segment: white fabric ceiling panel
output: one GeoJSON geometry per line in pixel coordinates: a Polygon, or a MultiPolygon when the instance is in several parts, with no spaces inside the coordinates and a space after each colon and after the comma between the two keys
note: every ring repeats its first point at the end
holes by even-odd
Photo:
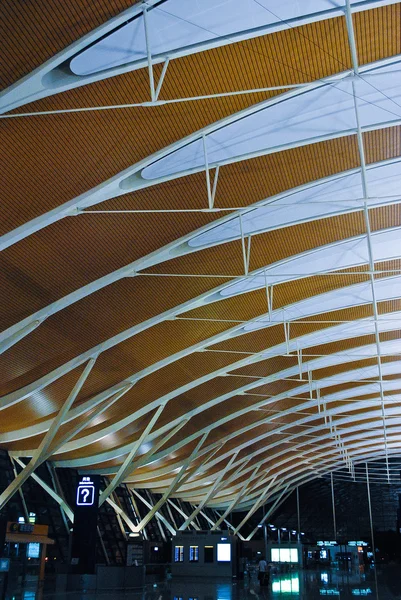
{"type": "MultiPolygon", "coordinates": [[[[320,314],[323,312],[328,312],[365,304],[372,302],[372,292],[370,280],[362,283],[324,293],[276,310],[272,310],[271,321],[268,316],[262,317],[245,325],[243,329],[246,332],[270,326],[275,323],[294,320],[320,314]]],[[[399,298],[401,298],[401,276],[378,279],[375,283],[375,293],[377,302],[399,298]]]]}
{"type": "MultiPolygon", "coordinates": [[[[345,212],[362,206],[363,191],[360,172],[350,174],[299,190],[281,195],[278,199],[266,201],[266,205],[244,212],[241,216],[244,235],[255,234],[288,226],[295,224],[345,212]]],[[[372,168],[367,170],[368,190],[370,199],[367,204],[380,204],[380,198],[384,198],[385,203],[388,196],[401,197],[401,161],[372,168]]],[[[195,237],[189,241],[189,246],[198,248],[239,238],[241,234],[239,216],[235,217],[195,237]]]]}
{"type": "MultiPolygon", "coordinates": [[[[356,126],[352,79],[348,77],[337,82],[328,83],[305,92],[289,95],[231,123],[220,127],[206,136],[206,146],[209,164],[218,164],[255,153],[278,150],[284,145],[295,145],[341,134],[355,132],[356,126]]],[[[371,69],[372,77],[368,77],[369,70],[356,79],[356,92],[360,109],[360,123],[363,128],[389,122],[401,117],[401,62],[395,62],[390,64],[386,63],[371,69]]],[[[205,168],[203,140],[198,138],[146,167],[142,170],[142,178],[149,179],[171,176],[188,170],[205,168]]]]}
{"type": "MultiPolygon", "coordinates": [[[[369,259],[366,237],[357,237],[343,242],[327,245],[282,262],[275,263],[251,277],[239,279],[233,284],[226,287],[219,292],[222,297],[227,297],[257,289],[263,288],[266,284],[271,285],[290,280],[336,270],[367,264],[369,259]]],[[[399,227],[374,233],[371,237],[374,259],[377,261],[390,260],[401,256],[401,239],[399,227]]]]}
{"type": "MultiPolygon", "coordinates": [[[[156,55],[168,53],[183,48],[239,32],[270,25],[283,26],[282,21],[312,15],[324,11],[336,9],[344,6],[344,0],[259,0],[191,0],[167,0],[148,10],[148,25],[152,54],[156,55]]],[[[71,61],[70,68],[77,75],[89,75],[113,67],[146,58],[146,42],[143,16],[140,15],[79,54],[71,61]]],[[[338,9],[333,16],[342,13],[338,9]]]]}

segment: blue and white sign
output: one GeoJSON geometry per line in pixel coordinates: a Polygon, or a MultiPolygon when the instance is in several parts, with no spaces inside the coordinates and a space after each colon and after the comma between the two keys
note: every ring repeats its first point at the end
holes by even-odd
{"type": "Polygon", "coordinates": [[[77,488],[76,503],[77,506],[93,506],[94,502],[95,494],[95,486],[93,482],[90,477],[83,477],[79,484],[77,488]]]}
{"type": "Polygon", "coordinates": [[[10,559],[8,558],[0,558],[0,572],[8,572],[9,570],[10,559]]]}

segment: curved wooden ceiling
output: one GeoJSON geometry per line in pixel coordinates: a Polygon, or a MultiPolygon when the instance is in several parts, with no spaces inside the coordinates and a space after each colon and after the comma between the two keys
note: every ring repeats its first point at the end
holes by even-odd
{"type": "MultiPolygon", "coordinates": [[[[7,52],[1,67],[2,187],[1,220],[1,315],[0,446],[16,457],[37,457],[54,420],[90,361],[91,369],[45,454],[57,464],[118,477],[133,487],[166,492],[184,463],[186,475],[172,494],[198,504],[207,495],[211,506],[244,508],[322,474],[345,468],[352,476],[359,462],[384,459],[384,465],[401,452],[401,385],[400,362],[401,300],[400,184],[401,178],[400,3],[392,1],[352,2],[337,1],[338,11],[315,12],[305,17],[278,18],[267,0],[256,3],[279,19],[276,26],[207,42],[154,57],[154,83],[164,76],[158,99],[152,102],[146,58],[81,79],[70,68],[71,60],[131,19],[144,18],[141,2],[97,2],[94,8],[75,0],[38,16],[34,3],[6,6],[7,52]],[[261,143],[256,130],[247,129],[251,119],[260,118],[261,143]]],[[[168,9],[170,0],[148,3],[147,10],[168,9]]],[[[390,468],[381,469],[382,481],[391,481],[390,468]]]]}

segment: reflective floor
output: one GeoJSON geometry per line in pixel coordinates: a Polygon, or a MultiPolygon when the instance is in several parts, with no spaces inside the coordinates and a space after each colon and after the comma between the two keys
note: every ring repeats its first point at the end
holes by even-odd
{"type": "Polygon", "coordinates": [[[295,598],[302,600],[313,600],[324,597],[336,597],[342,599],[361,597],[368,597],[374,600],[401,600],[401,565],[383,567],[375,574],[374,570],[348,572],[337,570],[303,571],[273,575],[268,586],[261,588],[255,576],[238,582],[197,579],[179,579],[158,583],[149,583],[141,590],[90,592],[86,593],[39,591],[27,588],[17,591],[11,590],[6,596],[6,600],[121,600],[125,599],[140,600],[253,600],[269,598],[281,600],[295,598]]]}

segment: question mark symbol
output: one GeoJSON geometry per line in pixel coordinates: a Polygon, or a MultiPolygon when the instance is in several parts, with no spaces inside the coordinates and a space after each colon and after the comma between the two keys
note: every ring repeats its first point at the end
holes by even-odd
{"type": "Polygon", "coordinates": [[[86,503],[87,499],[90,494],[90,493],[89,489],[85,488],[84,488],[82,492],[83,500],[84,503],[86,503]]]}

